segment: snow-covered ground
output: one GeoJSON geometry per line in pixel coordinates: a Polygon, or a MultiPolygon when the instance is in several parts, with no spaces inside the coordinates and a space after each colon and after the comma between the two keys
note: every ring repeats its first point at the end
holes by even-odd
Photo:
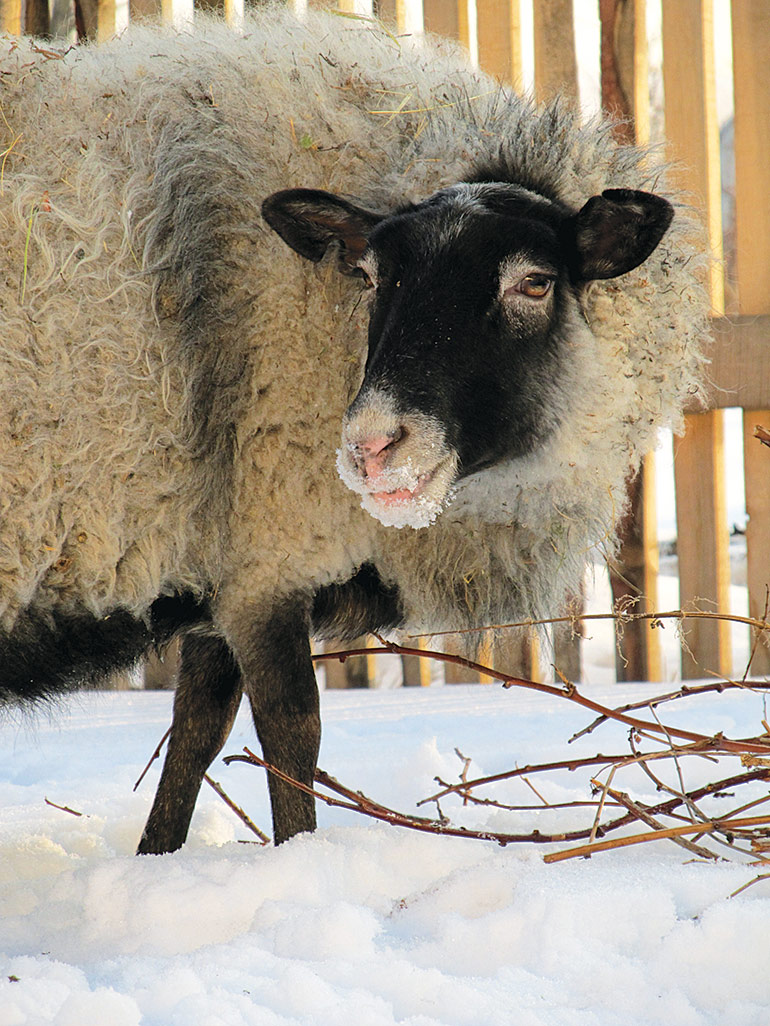
{"type": "MultiPolygon", "coordinates": [[[[761,871],[735,862],[699,863],[666,841],[545,865],[542,848],[425,836],[320,806],[320,830],[274,849],[238,843],[250,836],[211,789],[201,795],[187,847],[170,857],[133,857],[157,778],[157,763],[136,794],[131,788],[170,719],[169,693],[124,692],[78,696],[49,718],[4,723],[0,733],[0,1026],[295,1026],[547,1026],[766,1026],[770,1021],[770,880],[729,896],[761,871]],[[45,798],[85,813],[79,818],[45,804],[45,798]]],[[[624,731],[609,726],[567,747],[567,737],[589,721],[574,705],[531,693],[480,685],[324,693],[322,767],[346,783],[406,812],[434,789],[433,776],[456,780],[460,767],[454,746],[473,759],[471,776],[569,755],[628,750],[624,731]]],[[[762,732],[763,699],[745,693],[696,702],[665,715],[698,730],[744,736],[762,732]]],[[[468,808],[448,798],[441,807],[455,822],[505,831],[555,828],[555,813],[468,808]]],[[[243,764],[217,765],[212,773],[263,828],[270,822],[261,771],[243,764]]],[[[588,797],[586,774],[536,781],[550,801],[588,797]]],[[[591,687],[591,696],[614,705],[651,691],[639,686],[591,687]]],[[[226,751],[255,743],[243,709],[226,751]]],[[[567,828],[590,824],[592,811],[578,808],[557,821],[567,828]]],[[[649,781],[615,779],[642,799],[655,799],[649,781]]],[[[704,760],[690,771],[714,780],[719,770],[704,760]]],[[[538,801],[522,784],[518,799],[538,801]]]]}

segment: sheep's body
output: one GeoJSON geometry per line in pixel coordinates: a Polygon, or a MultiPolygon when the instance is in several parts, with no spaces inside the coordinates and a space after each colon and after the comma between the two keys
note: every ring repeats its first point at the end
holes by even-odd
{"type": "Polygon", "coordinates": [[[313,268],[291,254],[260,220],[260,204],[269,193],[294,185],[347,193],[371,208],[387,210],[495,166],[500,176],[576,208],[605,188],[659,188],[660,171],[635,150],[616,147],[605,124],[582,127],[563,107],[538,112],[448,55],[441,59],[350,21],[310,17],[305,25],[274,9],[236,33],[207,22],[191,36],[141,28],[110,44],[54,56],[26,41],[5,43],[1,69],[0,308],[0,625],[11,634],[30,616],[110,615],[124,609],[141,621],[159,596],[184,593],[208,603],[217,633],[232,641],[245,617],[267,620],[283,598],[345,580],[367,561],[398,589],[407,622],[438,630],[548,610],[575,581],[592,545],[612,542],[628,473],[697,385],[707,309],[699,284],[693,226],[683,209],[652,258],[636,271],[588,290],[564,396],[561,424],[544,447],[528,457],[469,478],[436,523],[423,530],[385,528],[362,510],[334,469],[340,422],[362,376],[366,318],[357,287],[325,263],[313,268]]]}

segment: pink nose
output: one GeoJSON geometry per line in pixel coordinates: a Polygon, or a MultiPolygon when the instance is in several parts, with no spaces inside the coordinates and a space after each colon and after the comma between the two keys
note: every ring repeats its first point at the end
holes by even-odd
{"type": "Polygon", "coordinates": [[[382,473],[389,457],[390,451],[400,439],[403,432],[399,430],[392,434],[373,436],[357,443],[356,447],[359,464],[367,477],[376,477],[382,473]]]}

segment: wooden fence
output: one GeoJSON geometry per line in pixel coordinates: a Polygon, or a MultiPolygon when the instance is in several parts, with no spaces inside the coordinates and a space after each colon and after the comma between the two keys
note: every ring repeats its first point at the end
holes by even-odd
{"type": "MultiPolygon", "coordinates": [[[[730,575],[726,503],[723,408],[743,409],[749,612],[752,617],[764,617],[770,580],[770,454],[753,437],[755,423],[770,426],[770,207],[766,177],[770,161],[770,8],[768,0],[734,0],[732,7],[735,184],[734,223],[729,262],[722,263],[723,244],[719,136],[716,109],[714,51],[714,4],[721,0],[662,0],[661,11],[663,118],[669,156],[680,166],[679,183],[703,210],[717,262],[709,279],[716,341],[712,357],[712,409],[687,415],[685,436],[675,441],[677,545],[681,606],[728,612],[730,575]],[[725,266],[728,272],[731,307],[725,317],[725,266]]],[[[469,51],[469,58],[496,78],[521,87],[525,52],[532,55],[534,93],[541,100],[559,91],[578,102],[578,65],[572,0],[338,0],[337,5],[309,0],[287,0],[299,13],[308,6],[335,6],[344,13],[379,17],[400,33],[434,32],[455,38],[469,51]],[[521,14],[531,4],[532,37],[524,39],[521,14]]],[[[241,0],[0,0],[0,29],[9,32],[55,33],[101,40],[121,30],[134,17],[158,16],[182,26],[192,23],[197,9],[220,10],[236,30],[244,11],[241,0]]],[[[646,0],[598,0],[601,42],[599,67],[595,69],[603,107],[625,119],[624,138],[648,142],[651,122],[646,0]]],[[[634,514],[627,524],[618,572],[613,577],[613,595],[640,595],[639,610],[656,610],[658,553],[654,509],[654,470],[651,456],[634,486],[634,514]]],[[[681,670],[684,678],[731,673],[730,632],[724,622],[696,621],[687,630],[681,670]]],[[[661,679],[659,632],[641,624],[627,627],[617,663],[618,679],[661,679]]],[[[328,670],[327,684],[334,687],[368,683],[376,672],[373,657],[328,670]]],[[[580,677],[580,641],[558,632],[554,640],[557,664],[570,676],[580,677]]],[[[494,656],[530,673],[535,652],[526,638],[494,656]]],[[[427,664],[404,662],[404,682],[427,683],[427,664]]],[[[759,644],[751,672],[770,674],[770,649],[759,644]]]]}

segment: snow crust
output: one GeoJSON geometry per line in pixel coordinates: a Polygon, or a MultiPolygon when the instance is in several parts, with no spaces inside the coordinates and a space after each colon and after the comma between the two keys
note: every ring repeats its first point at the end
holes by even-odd
{"type": "MultiPolygon", "coordinates": [[[[733,863],[689,863],[687,853],[663,842],[552,865],[542,863],[543,849],[427,836],[399,830],[320,806],[320,830],[275,849],[239,844],[249,836],[211,789],[201,794],[187,847],[170,857],[133,857],[158,776],[157,763],[135,795],[133,784],[170,719],[171,694],[127,692],[76,696],[48,718],[5,722],[0,730],[0,967],[0,1026],[463,1026],[645,1026],[766,1025],[770,1020],[770,882],[760,882],[733,898],[728,895],[757,875],[758,869],[733,863]],[[44,797],[86,813],[79,818],[45,805],[44,797]]],[[[434,789],[433,776],[455,779],[461,767],[454,748],[473,758],[472,776],[564,756],[567,736],[587,722],[576,708],[544,697],[480,685],[365,692],[326,692],[321,696],[325,729],[320,763],[328,773],[405,812],[434,789]]],[[[756,734],[764,711],[759,697],[747,694],[711,702],[687,706],[688,726],[756,734]]],[[[266,789],[260,770],[217,763],[211,773],[264,829],[270,825],[266,789]]],[[[448,798],[441,807],[455,822],[501,830],[552,829],[551,813],[518,813],[463,807],[448,798]]],[[[569,755],[625,750],[623,732],[605,729],[568,747],[569,755]]],[[[565,775],[546,785],[549,800],[587,797],[586,776],[565,775]]],[[[591,689],[591,696],[617,704],[643,695],[647,685],[591,689]]],[[[226,752],[255,744],[248,715],[242,710],[226,752]]],[[[585,825],[586,810],[559,819],[565,828],[585,825]]]]}

